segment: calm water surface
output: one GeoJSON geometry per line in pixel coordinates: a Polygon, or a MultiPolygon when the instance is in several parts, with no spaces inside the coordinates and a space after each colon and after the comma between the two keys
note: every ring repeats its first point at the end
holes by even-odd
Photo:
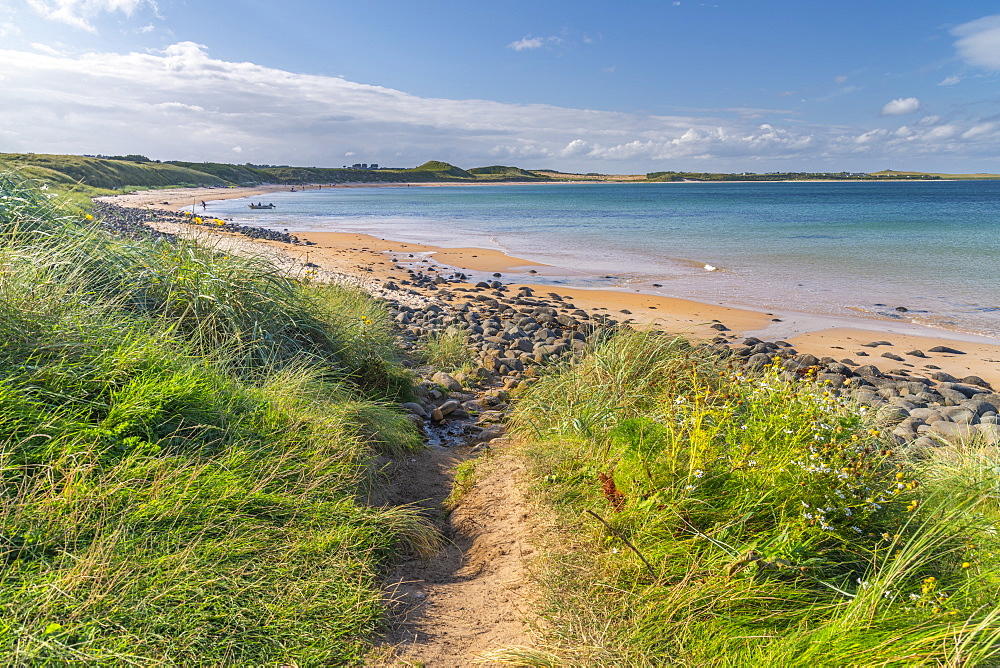
{"type": "Polygon", "coordinates": [[[560,184],[469,187],[343,188],[255,196],[277,204],[274,211],[249,211],[244,200],[213,201],[208,213],[250,224],[293,231],[352,231],[384,238],[443,246],[493,248],[565,269],[565,275],[531,279],[587,287],[616,287],[712,302],[837,315],[874,313],[1000,337],[1000,181],[958,182],[866,183],[560,184]]]}

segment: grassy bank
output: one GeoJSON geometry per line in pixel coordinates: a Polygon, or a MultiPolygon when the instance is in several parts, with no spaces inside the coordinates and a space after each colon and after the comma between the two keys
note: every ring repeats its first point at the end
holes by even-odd
{"type": "Polygon", "coordinates": [[[516,181],[548,181],[550,176],[506,166],[479,167],[468,171],[440,161],[430,161],[414,168],[379,169],[306,167],[173,161],[153,161],[140,155],[104,158],[87,156],[48,154],[0,154],[0,171],[16,169],[19,173],[62,191],[72,190],[94,196],[127,190],[193,186],[250,186],[263,184],[394,183],[420,182],[467,183],[516,181]]]}
{"type": "Polygon", "coordinates": [[[545,376],[521,398],[512,418],[532,463],[538,494],[555,512],[562,531],[552,546],[545,578],[549,593],[550,651],[505,655],[531,665],[995,665],[1000,651],[1000,542],[997,537],[1000,460],[994,450],[943,448],[926,460],[907,459],[882,441],[862,408],[804,384],[783,382],[776,371],[748,377],[678,340],[655,334],[622,333],[584,357],[545,376]]]}
{"type": "Polygon", "coordinates": [[[378,453],[401,453],[421,446],[411,423],[387,404],[407,397],[410,380],[397,364],[386,315],[369,297],[343,289],[301,285],[279,275],[264,262],[225,256],[188,244],[110,238],[83,216],[66,214],[55,201],[12,175],[0,175],[0,443],[0,652],[5,664],[324,664],[357,662],[383,617],[377,573],[401,551],[426,553],[435,547],[436,533],[409,507],[371,507],[363,502],[375,483],[370,462],[378,453]]]}

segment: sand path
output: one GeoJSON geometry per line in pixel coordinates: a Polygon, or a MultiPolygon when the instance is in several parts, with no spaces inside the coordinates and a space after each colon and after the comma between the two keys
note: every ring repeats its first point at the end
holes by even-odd
{"type": "MultiPolygon", "coordinates": [[[[440,522],[448,544],[430,560],[411,559],[398,565],[389,576],[385,589],[397,618],[395,624],[373,656],[373,666],[459,666],[491,664],[482,657],[492,650],[532,645],[538,595],[531,578],[531,563],[535,550],[532,537],[540,530],[537,510],[526,501],[518,486],[524,466],[500,447],[477,463],[477,475],[461,496],[456,508],[440,522]]],[[[393,466],[389,500],[396,504],[413,503],[427,508],[432,515],[445,515],[442,503],[452,490],[454,467],[469,456],[465,448],[432,447],[393,466]]]]}

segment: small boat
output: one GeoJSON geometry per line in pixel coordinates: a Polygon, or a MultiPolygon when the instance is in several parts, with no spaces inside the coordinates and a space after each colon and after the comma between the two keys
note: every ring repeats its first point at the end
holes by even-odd
{"type": "Polygon", "coordinates": [[[272,209],[276,208],[273,203],[265,204],[250,204],[248,205],[250,209],[272,209]]]}

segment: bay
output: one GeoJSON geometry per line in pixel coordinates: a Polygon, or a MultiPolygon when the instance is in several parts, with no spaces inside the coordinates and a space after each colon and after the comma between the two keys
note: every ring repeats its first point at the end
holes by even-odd
{"type": "Polygon", "coordinates": [[[450,247],[487,247],[556,267],[530,282],[633,290],[723,304],[836,315],[875,315],[1000,337],[1000,181],[931,181],[927,182],[832,182],[636,184],[614,183],[345,188],[273,193],[265,197],[277,207],[272,211],[249,211],[246,200],[213,201],[211,214],[291,232],[324,231],[358,232],[388,239],[450,247]]]}

